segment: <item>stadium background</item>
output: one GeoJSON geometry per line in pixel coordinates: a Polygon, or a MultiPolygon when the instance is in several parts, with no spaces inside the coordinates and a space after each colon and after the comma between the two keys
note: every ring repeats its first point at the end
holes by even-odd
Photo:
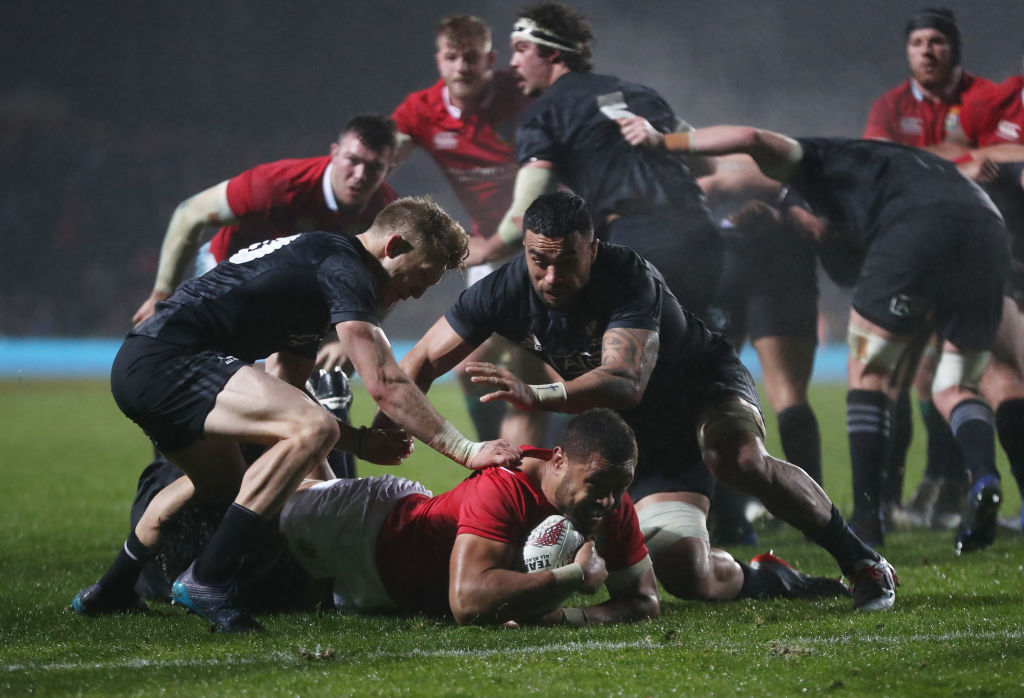
{"type": "MultiPolygon", "coordinates": [[[[434,28],[441,15],[458,11],[475,13],[493,24],[500,65],[508,64],[507,35],[517,4],[497,1],[252,3],[233,0],[218,2],[6,1],[0,31],[0,209],[3,251],[0,261],[0,344],[10,349],[22,337],[118,338],[150,289],[163,233],[174,206],[183,198],[260,162],[324,153],[344,122],[357,112],[388,112],[409,92],[434,82],[434,28]]],[[[928,2],[843,0],[829,2],[729,1],[711,3],[580,1],[574,5],[590,15],[597,40],[594,46],[595,68],[655,86],[693,124],[750,123],[799,135],[859,136],[872,99],[907,76],[901,31],[909,15],[928,2]]],[[[997,81],[1020,71],[1024,4],[1018,0],[953,2],[965,36],[964,66],[997,81]]],[[[413,340],[440,314],[462,282],[452,277],[420,301],[399,307],[386,322],[390,337],[413,340]]],[[[461,216],[461,210],[430,160],[419,152],[390,179],[400,193],[429,193],[461,216]]],[[[845,302],[842,295],[826,287],[827,341],[841,341],[845,302]]]]}

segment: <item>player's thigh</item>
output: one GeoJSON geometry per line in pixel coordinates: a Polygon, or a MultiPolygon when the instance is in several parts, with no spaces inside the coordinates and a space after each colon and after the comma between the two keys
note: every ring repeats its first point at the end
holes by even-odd
{"type": "Polygon", "coordinates": [[[333,421],[329,414],[301,390],[258,369],[247,366],[235,373],[227,382],[217,396],[213,408],[207,416],[204,426],[204,434],[212,439],[218,437],[265,444],[272,444],[281,439],[298,435],[311,435],[310,432],[329,431],[333,421]]]}

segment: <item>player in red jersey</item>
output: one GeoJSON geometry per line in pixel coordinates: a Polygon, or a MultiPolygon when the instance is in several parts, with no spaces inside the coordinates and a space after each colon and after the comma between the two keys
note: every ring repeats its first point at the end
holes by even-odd
{"type": "Polygon", "coordinates": [[[240,249],[264,240],[312,230],[358,234],[368,229],[376,214],[398,197],[384,179],[388,172],[395,145],[394,126],[385,117],[361,114],[347,124],[327,156],[284,160],[260,165],[186,199],[175,210],[164,238],[154,290],[132,317],[135,325],[152,316],[157,302],[167,299],[182,280],[199,247],[200,236],[206,227],[222,226],[196,261],[197,276],[240,249]]]}
{"type": "MultiPolygon", "coordinates": [[[[518,88],[512,70],[493,70],[497,54],[492,47],[491,29],[481,18],[465,15],[454,15],[443,18],[438,26],[436,61],[440,79],[429,88],[411,93],[391,114],[398,131],[397,163],[406,160],[415,146],[424,149],[441,169],[471,219],[471,244],[493,236],[511,200],[517,165],[514,141],[516,119],[530,101],[518,88]]],[[[543,443],[547,416],[506,409],[505,405],[479,403],[482,393],[470,380],[460,365],[455,372],[467,400],[467,407],[479,435],[501,436],[515,443],[543,443]]],[[[543,380],[542,369],[507,343],[497,339],[480,348],[472,360],[497,361],[507,351],[517,373],[526,369],[536,380],[543,380]]],[[[471,258],[465,275],[469,286],[495,269],[494,263],[474,264],[471,258]]]]}
{"type": "MultiPolygon", "coordinates": [[[[945,157],[956,156],[962,149],[964,138],[960,117],[961,105],[979,91],[991,85],[990,81],[966,72],[961,65],[961,32],[953,11],[926,7],[911,17],[905,28],[905,45],[910,77],[878,99],[871,107],[863,138],[885,140],[928,149],[945,157]]],[[[953,437],[931,399],[930,387],[941,346],[934,340],[922,357],[914,383],[922,415],[928,434],[928,468],[921,486],[909,505],[911,520],[925,522],[926,499],[942,496],[944,503],[939,506],[951,524],[956,526],[962,493],[963,466],[958,458],[953,437]]],[[[887,482],[883,492],[882,508],[889,526],[908,522],[901,506],[904,463],[911,436],[909,392],[904,391],[893,415],[893,453],[886,468],[887,482]]],[[[860,527],[867,536],[877,538],[867,522],[861,522],[860,527]]]]}

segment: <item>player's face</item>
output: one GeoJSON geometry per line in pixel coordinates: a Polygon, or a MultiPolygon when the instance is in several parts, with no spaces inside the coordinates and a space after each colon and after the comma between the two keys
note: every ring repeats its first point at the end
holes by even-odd
{"type": "Polygon", "coordinates": [[[580,462],[574,462],[567,459],[563,473],[555,492],[555,505],[559,512],[571,521],[576,529],[585,536],[593,533],[601,521],[615,509],[632,480],[632,469],[618,467],[595,452],[580,462]]]}
{"type": "Polygon", "coordinates": [[[578,232],[573,232],[562,238],[550,238],[527,230],[524,239],[524,245],[528,271],[533,288],[546,305],[558,310],[571,306],[579,293],[589,280],[593,261],[597,254],[598,244],[597,240],[588,240],[578,232]]]}
{"type": "Polygon", "coordinates": [[[953,75],[952,49],[947,37],[936,29],[926,28],[914,30],[908,37],[906,46],[908,62],[913,78],[924,87],[930,89],[942,88],[948,85],[953,75]]]}
{"type": "Polygon", "coordinates": [[[354,134],[345,133],[339,142],[332,144],[331,149],[332,162],[334,167],[331,177],[331,184],[336,198],[341,207],[363,207],[383,182],[389,170],[392,159],[392,148],[386,148],[376,151],[368,147],[354,134]]]}
{"type": "Polygon", "coordinates": [[[512,41],[512,56],[510,64],[515,70],[519,86],[523,93],[529,96],[536,96],[551,85],[553,74],[553,64],[550,57],[544,57],[538,54],[538,45],[532,42],[521,39],[512,41]]]}
{"type": "Polygon", "coordinates": [[[492,51],[487,43],[470,41],[459,44],[453,43],[449,38],[442,36],[438,38],[438,49],[436,56],[438,72],[448,89],[450,98],[458,102],[475,100],[480,97],[493,78],[493,68],[497,53],[492,51]]]}
{"type": "Polygon", "coordinates": [[[445,270],[444,265],[432,260],[416,248],[392,258],[386,258],[382,263],[388,275],[388,279],[380,291],[379,302],[382,309],[388,309],[397,302],[411,297],[418,299],[432,286],[440,281],[445,270]]]}

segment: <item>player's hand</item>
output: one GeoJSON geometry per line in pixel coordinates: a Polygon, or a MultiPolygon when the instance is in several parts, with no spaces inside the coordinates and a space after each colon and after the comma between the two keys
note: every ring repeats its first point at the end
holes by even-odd
{"type": "Polygon", "coordinates": [[[664,146],[664,137],[651,123],[641,116],[623,117],[617,120],[621,132],[626,141],[633,146],[641,146],[653,148],[659,148],[664,146]]]}
{"type": "Polygon", "coordinates": [[[155,305],[159,302],[168,298],[171,294],[161,291],[154,290],[151,294],[136,311],[132,318],[133,327],[144,321],[153,315],[155,311],[155,305]]]}
{"type": "Polygon", "coordinates": [[[957,167],[961,174],[973,181],[984,184],[994,181],[999,175],[998,165],[986,157],[980,159],[975,159],[962,163],[958,163],[957,167]]]}
{"type": "Polygon", "coordinates": [[[414,451],[414,443],[412,437],[403,429],[361,429],[361,440],[358,458],[379,465],[398,465],[414,451]]]}
{"type": "Polygon", "coordinates": [[[583,569],[584,576],[582,592],[590,594],[597,592],[604,584],[608,577],[608,573],[605,561],[597,552],[593,541],[587,540],[574,557],[574,562],[579,564],[583,569]]]}
{"type": "Polygon", "coordinates": [[[340,341],[329,341],[323,345],[317,353],[315,368],[331,371],[337,368],[345,369],[349,364],[349,358],[340,341]]]}
{"type": "Polygon", "coordinates": [[[463,465],[471,470],[478,470],[490,467],[511,467],[521,462],[522,454],[519,448],[504,440],[484,441],[482,448],[463,465]]]}
{"type": "Polygon", "coordinates": [[[507,370],[492,363],[486,362],[468,362],[465,368],[473,383],[482,384],[497,389],[480,397],[480,402],[489,402],[497,400],[503,400],[522,410],[540,409],[540,401],[537,396],[526,383],[507,370]]]}

